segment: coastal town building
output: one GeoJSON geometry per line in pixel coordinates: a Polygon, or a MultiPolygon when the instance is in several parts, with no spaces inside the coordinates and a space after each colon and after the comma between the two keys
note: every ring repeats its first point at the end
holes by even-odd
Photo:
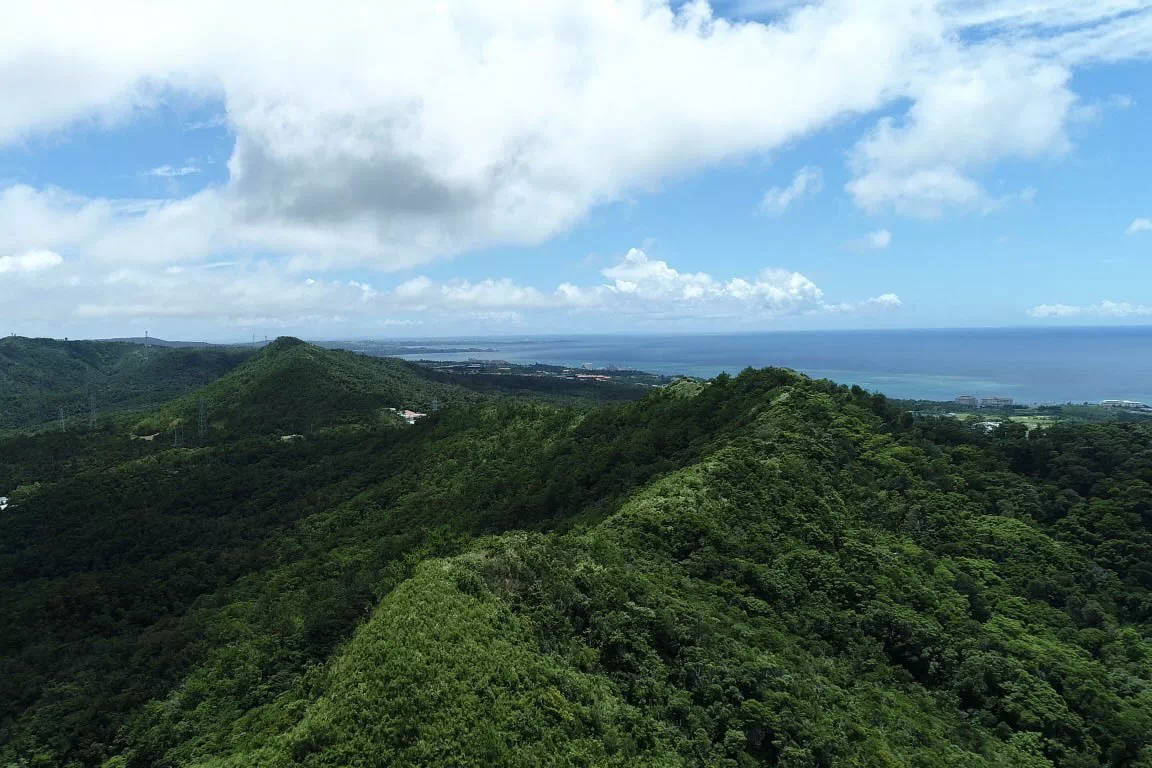
{"type": "Polygon", "coordinates": [[[1015,403],[1012,398],[1000,397],[993,396],[979,397],[971,395],[960,395],[955,398],[955,402],[960,406],[974,408],[984,408],[1009,407],[1015,403]]]}
{"type": "Polygon", "coordinates": [[[1104,407],[1139,409],[1145,409],[1149,407],[1140,401],[1110,399],[1101,401],[1100,405],[1104,407]]]}

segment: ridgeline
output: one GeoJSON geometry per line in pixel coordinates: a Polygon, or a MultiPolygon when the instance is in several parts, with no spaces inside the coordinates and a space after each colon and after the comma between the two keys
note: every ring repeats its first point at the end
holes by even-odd
{"type": "Polygon", "coordinates": [[[140,430],[195,423],[200,401],[211,415],[209,435],[182,443],[134,440],[119,423],[88,432],[0,436],[0,493],[12,501],[0,515],[0,765],[151,766],[1027,766],[1152,766],[1152,426],[1125,424],[975,430],[949,419],[915,418],[876,395],[774,368],[627,392],[634,400],[589,406],[589,399],[617,400],[626,391],[586,384],[559,397],[554,382],[498,388],[394,360],[370,358],[281,339],[211,381],[132,417],[140,430]],[[429,411],[411,427],[388,415],[389,406],[429,411]]]}

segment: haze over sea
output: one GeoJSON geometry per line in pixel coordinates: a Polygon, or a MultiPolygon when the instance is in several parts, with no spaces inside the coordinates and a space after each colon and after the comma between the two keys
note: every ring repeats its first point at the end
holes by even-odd
{"type": "Polygon", "coordinates": [[[734,373],[745,367],[782,366],[847,384],[855,384],[897,398],[949,400],[960,394],[1006,396],[1025,403],[1091,402],[1112,398],[1152,401],[1152,328],[1140,327],[944,329],[918,330],[821,331],[678,335],[584,335],[465,338],[425,340],[420,345],[451,347],[464,345],[487,348],[494,351],[406,355],[410,359],[500,359],[515,363],[614,366],[660,373],[711,377],[723,371],[734,373]]]}

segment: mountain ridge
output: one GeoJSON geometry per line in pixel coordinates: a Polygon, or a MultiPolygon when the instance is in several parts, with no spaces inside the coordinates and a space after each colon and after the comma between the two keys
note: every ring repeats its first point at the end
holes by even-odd
{"type": "MultiPolygon", "coordinates": [[[[877,395],[777,368],[651,389],[643,400],[591,408],[466,393],[415,427],[395,427],[375,417],[377,400],[400,393],[408,363],[367,363],[286,338],[215,384],[223,401],[255,407],[255,399],[360,391],[332,428],[287,444],[249,422],[221,422],[219,439],[184,449],[106,434],[85,461],[52,454],[77,444],[56,433],[0,443],[0,479],[16,476],[3,463],[27,464],[17,506],[4,514],[0,551],[0,670],[15,692],[0,705],[0,758],[109,768],[263,766],[743,766],[875,765],[1141,768],[1152,760],[1152,538],[1146,511],[1152,492],[1152,428],[1136,424],[974,430],[949,419],[917,419],[877,395]]],[[[198,394],[163,412],[187,419],[198,394]]],[[[266,427],[293,409],[272,404],[266,427]]]]}

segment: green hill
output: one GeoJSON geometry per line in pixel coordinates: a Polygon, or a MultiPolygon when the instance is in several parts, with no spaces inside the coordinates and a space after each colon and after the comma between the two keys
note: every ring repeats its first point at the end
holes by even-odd
{"type": "Polygon", "coordinates": [[[389,412],[389,408],[427,413],[437,408],[497,398],[511,398],[541,401],[590,403],[639,399],[647,390],[646,386],[572,381],[517,375],[497,377],[442,373],[416,363],[312,345],[291,337],[280,337],[260,350],[254,357],[206,387],[168,405],[144,419],[136,426],[139,433],[168,430],[175,424],[198,428],[200,403],[203,399],[210,428],[217,434],[309,433],[321,428],[344,424],[399,423],[399,417],[389,412]]]}
{"type": "Polygon", "coordinates": [[[635,403],[576,409],[456,391],[387,362],[392,380],[361,358],[317,356],[307,345],[285,340],[208,388],[223,414],[267,407],[264,425],[291,415],[266,401],[285,395],[298,404],[332,393],[332,416],[360,428],[324,430],[297,444],[237,431],[228,440],[183,450],[113,436],[81,461],[59,434],[0,441],[0,457],[23,471],[17,505],[0,514],[0,680],[0,764],[106,766],[1033,766],[1152,766],[1152,428],[1141,425],[1059,426],[1031,433],[1013,424],[987,435],[946,419],[918,420],[867,393],[773,369],[666,387],[635,403]],[[410,429],[389,428],[372,411],[388,397],[429,395],[460,398],[410,429]],[[330,378],[292,386],[288,372],[322,375],[330,378]],[[345,411],[339,392],[357,393],[345,411]]]}
{"type": "Polygon", "coordinates": [[[373,357],[345,351],[324,349],[290,337],[281,337],[261,349],[254,357],[201,390],[164,407],[160,412],[140,422],[139,431],[166,430],[173,422],[198,426],[200,400],[204,401],[212,429],[223,434],[287,432],[301,433],[336,424],[380,420],[397,421],[384,410],[390,407],[428,412],[436,400],[446,404],[476,398],[462,387],[448,383],[428,369],[395,359],[373,357]]]}
{"type": "Polygon", "coordinates": [[[93,404],[102,415],[123,410],[154,407],[215,380],[249,358],[254,351],[242,348],[208,347],[194,349],[150,347],[129,343],[105,341],[71,341],[6,337],[0,340],[0,429],[33,428],[57,422],[61,408],[67,421],[87,423],[93,404]]]}

